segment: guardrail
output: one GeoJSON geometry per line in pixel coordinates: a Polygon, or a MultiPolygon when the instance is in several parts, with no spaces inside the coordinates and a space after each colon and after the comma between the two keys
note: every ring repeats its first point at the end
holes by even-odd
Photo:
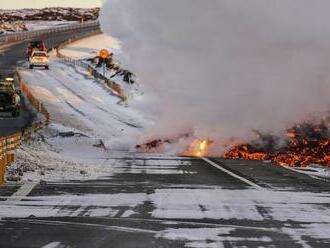
{"type": "Polygon", "coordinates": [[[84,68],[88,71],[90,75],[94,77],[95,79],[102,80],[107,87],[111,89],[112,93],[119,97],[120,98],[122,102],[127,102],[128,98],[128,97],[125,91],[120,85],[104,76],[103,75],[103,74],[98,71],[90,65],[87,63],[81,60],[71,59],[73,58],[62,56],[64,55],[58,55],[58,57],[62,59],[62,62],[75,66],[78,66],[84,68]]]}
{"type": "Polygon", "coordinates": [[[42,38],[42,36],[46,36],[51,34],[55,34],[60,32],[80,30],[87,29],[100,29],[100,23],[97,21],[90,21],[92,22],[79,23],[62,27],[32,31],[19,32],[15,33],[0,35],[0,43],[8,43],[32,39],[38,37],[42,38]]]}
{"type": "MultiPolygon", "coordinates": [[[[17,74],[21,91],[22,91],[29,101],[34,108],[45,117],[45,121],[44,123],[40,123],[41,126],[46,126],[50,123],[51,117],[50,113],[49,113],[45,107],[42,102],[41,102],[35,97],[34,96],[32,92],[29,88],[27,84],[24,82],[19,73],[18,71],[17,74]]],[[[35,128],[33,128],[34,130],[35,132],[35,128]]]]}
{"type": "MultiPolygon", "coordinates": [[[[21,90],[27,98],[31,104],[38,112],[42,114],[43,118],[42,120],[35,121],[31,126],[21,131],[9,136],[5,137],[0,137],[0,185],[4,184],[6,168],[15,161],[15,157],[14,152],[17,147],[19,147],[22,142],[28,140],[32,134],[41,129],[49,124],[51,120],[51,116],[41,101],[38,100],[33,94],[33,93],[29,87],[24,81],[18,71],[16,73],[21,90]]],[[[74,39],[70,39],[66,42],[71,42],[71,40],[77,40],[100,32],[100,25],[97,21],[95,22],[90,22],[82,24],[78,24],[64,27],[46,30],[42,30],[29,32],[25,32],[7,35],[0,35],[0,42],[13,42],[21,40],[29,39],[38,36],[53,34],[59,32],[79,30],[80,32],[86,28],[92,30],[86,34],[80,34],[72,37],[74,39]]]]}
{"type": "Polygon", "coordinates": [[[39,120],[34,122],[30,127],[26,128],[20,132],[18,132],[9,136],[0,138],[0,185],[4,184],[5,178],[5,174],[7,166],[8,166],[15,161],[15,157],[14,153],[15,149],[19,147],[22,142],[28,140],[32,134],[46,126],[50,124],[50,117],[51,117],[49,113],[42,103],[35,97],[33,95],[27,84],[23,81],[18,71],[17,75],[21,90],[30,102],[33,107],[40,113],[43,115],[43,120],[39,120]]]}
{"type": "Polygon", "coordinates": [[[6,169],[6,167],[12,163],[15,159],[14,155],[14,151],[21,143],[22,138],[21,133],[17,133],[7,137],[0,138],[0,184],[1,186],[4,182],[4,177],[6,169]]]}
{"type": "Polygon", "coordinates": [[[114,94],[118,96],[121,100],[121,101],[126,103],[128,99],[128,96],[125,91],[120,85],[104,76],[103,74],[98,71],[89,64],[86,62],[66,56],[59,51],[67,45],[79,40],[83,38],[84,38],[103,33],[99,30],[94,32],[86,34],[87,35],[76,37],[78,38],[69,39],[63,42],[58,46],[56,48],[56,56],[61,59],[63,63],[69,64],[74,66],[78,66],[86,69],[95,79],[102,80],[106,86],[110,88],[114,94]]]}

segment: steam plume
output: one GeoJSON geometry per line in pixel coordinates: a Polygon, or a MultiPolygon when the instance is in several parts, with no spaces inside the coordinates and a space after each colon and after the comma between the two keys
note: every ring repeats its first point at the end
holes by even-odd
{"type": "Polygon", "coordinates": [[[125,64],[138,75],[141,83],[147,86],[149,91],[158,95],[156,124],[153,129],[147,131],[149,136],[172,135],[192,129],[197,137],[214,138],[220,140],[232,137],[249,139],[254,129],[270,131],[284,129],[289,123],[302,120],[308,115],[322,112],[328,110],[330,99],[330,32],[329,1],[325,0],[312,1],[308,0],[270,1],[256,0],[228,0],[107,0],[101,11],[102,30],[121,40],[126,59],[125,64]]]}

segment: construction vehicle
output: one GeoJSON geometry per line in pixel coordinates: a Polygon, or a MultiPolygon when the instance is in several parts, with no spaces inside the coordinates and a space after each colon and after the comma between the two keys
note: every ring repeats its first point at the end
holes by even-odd
{"type": "Polygon", "coordinates": [[[40,40],[38,41],[32,41],[28,43],[27,51],[26,52],[26,56],[28,60],[31,56],[33,51],[43,51],[47,52],[47,49],[44,42],[40,40]]]}
{"type": "Polygon", "coordinates": [[[14,83],[14,78],[10,77],[5,77],[7,78],[0,78],[0,113],[6,113],[11,112],[13,118],[14,117],[18,117],[20,114],[20,97],[21,93],[20,90],[17,90],[14,83]]]}

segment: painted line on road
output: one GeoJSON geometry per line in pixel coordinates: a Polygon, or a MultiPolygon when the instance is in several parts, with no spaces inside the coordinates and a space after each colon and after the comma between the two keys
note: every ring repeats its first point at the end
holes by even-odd
{"type": "MultiPolygon", "coordinates": [[[[199,220],[193,221],[188,221],[172,219],[160,219],[156,218],[158,219],[143,219],[143,222],[150,223],[155,223],[167,225],[180,225],[184,224],[185,225],[197,226],[216,227],[214,228],[221,227],[228,227],[246,229],[250,230],[252,229],[261,231],[282,232],[273,228],[248,226],[239,225],[231,224],[223,224],[211,223],[196,221],[199,220]]],[[[141,222],[141,218],[133,218],[127,217],[129,218],[117,217],[94,217],[94,220],[95,219],[105,220],[103,219],[121,221],[125,222],[126,221],[141,222]]]]}
{"type": "Polygon", "coordinates": [[[322,181],[323,181],[327,182],[327,180],[328,182],[327,177],[322,177],[317,175],[313,175],[306,173],[305,173],[302,171],[295,169],[295,167],[285,166],[281,166],[284,168],[293,172],[301,174],[301,175],[305,175],[317,180],[322,181]]]}
{"type": "Polygon", "coordinates": [[[201,159],[203,160],[214,167],[231,176],[253,187],[259,190],[265,190],[264,188],[251,181],[236,174],[230,171],[216,163],[208,159],[209,158],[202,157],[201,159]]]}
{"type": "MultiPolygon", "coordinates": [[[[23,223],[35,224],[46,225],[59,225],[57,226],[66,225],[72,225],[84,227],[101,228],[107,230],[111,230],[127,232],[135,232],[151,234],[157,234],[158,231],[147,229],[138,228],[121,226],[116,226],[101,224],[89,223],[66,221],[49,220],[33,219],[10,219],[0,220],[0,222],[23,223]]],[[[150,223],[155,223],[167,226],[176,225],[188,225],[196,227],[201,227],[199,226],[214,228],[228,227],[233,228],[237,228],[241,229],[262,231],[276,233],[282,233],[282,231],[272,227],[269,228],[265,227],[249,226],[230,224],[222,224],[201,222],[191,221],[181,221],[169,219],[143,219],[143,222],[150,223]]],[[[102,221],[107,220],[113,220],[125,222],[130,221],[141,223],[141,218],[132,218],[110,217],[93,217],[94,220],[98,220],[102,221]]]]}
{"type": "Polygon", "coordinates": [[[3,203],[7,204],[10,204],[21,201],[24,198],[30,193],[39,182],[28,182],[30,183],[23,184],[14,194],[7,198],[7,200],[3,203]]]}
{"type": "Polygon", "coordinates": [[[61,225],[65,226],[70,225],[83,227],[90,228],[100,228],[104,230],[119,231],[133,233],[157,234],[159,232],[153,230],[137,228],[129,227],[116,226],[100,224],[85,223],[79,222],[66,221],[40,220],[21,219],[17,219],[15,220],[6,220],[6,222],[17,222],[34,224],[53,225],[61,225]]]}

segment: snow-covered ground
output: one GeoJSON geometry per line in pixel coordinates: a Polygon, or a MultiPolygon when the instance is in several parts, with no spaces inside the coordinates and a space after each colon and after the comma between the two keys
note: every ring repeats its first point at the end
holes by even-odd
{"type": "Polygon", "coordinates": [[[18,22],[1,22],[0,25],[0,35],[4,34],[11,33],[19,32],[28,31],[28,29],[24,22],[20,21],[16,21],[18,22]]]}
{"type": "MultiPolygon", "coordinates": [[[[129,102],[131,102],[133,98],[138,98],[145,94],[143,84],[140,84],[133,73],[130,79],[135,81],[131,85],[124,81],[124,73],[120,73],[116,70],[105,69],[105,71],[103,67],[98,67],[88,59],[94,58],[99,55],[100,49],[106,49],[114,54],[113,59],[113,63],[117,65],[122,70],[129,72],[129,68],[125,68],[121,64],[123,57],[120,41],[116,39],[109,35],[103,34],[99,34],[79,40],[67,45],[63,48],[60,51],[62,55],[78,60],[80,60],[84,63],[89,65],[109,79],[114,82],[118,84],[124,92],[125,95],[129,98],[129,102]]],[[[149,93],[148,97],[143,97],[150,100],[152,97],[150,93],[149,93]]],[[[153,104],[149,103],[149,107],[153,104]]]]}
{"type": "Polygon", "coordinates": [[[25,21],[27,22],[22,21],[19,21],[15,22],[6,22],[0,23],[0,34],[14,33],[17,32],[30,31],[43,30],[53,28],[57,28],[70,25],[77,23],[76,21],[25,21]]]}
{"type": "MultiPolygon", "coordinates": [[[[11,197],[0,206],[0,217],[26,218],[33,216],[34,218],[49,217],[105,217],[109,219],[141,220],[139,216],[139,209],[149,202],[152,207],[149,212],[150,217],[142,221],[159,222],[166,228],[154,230],[152,226],[140,230],[151,233],[156,237],[172,240],[180,240],[188,242],[185,247],[225,247],[225,242],[260,242],[265,245],[257,247],[281,247],[269,245],[275,242],[272,238],[278,236],[293,240],[298,247],[311,248],[307,239],[311,238],[325,242],[329,239],[330,208],[326,207],[330,204],[330,195],[326,193],[320,193],[243,189],[227,189],[217,185],[197,184],[179,184],[172,183],[158,185],[159,188],[149,192],[130,192],[126,191],[113,193],[75,194],[66,193],[34,196],[18,196],[11,197]],[[214,220],[213,224],[207,220],[214,220]],[[191,227],[179,226],[183,224],[191,227]]],[[[125,181],[125,174],[135,178],[133,174],[144,175],[152,179],[152,175],[162,177],[169,175],[174,176],[197,173],[192,166],[192,160],[186,159],[182,161],[174,157],[162,157],[150,158],[146,156],[142,159],[125,154],[117,154],[115,159],[110,156],[106,159],[96,153],[99,158],[90,159],[90,164],[102,175],[107,176],[108,181],[101,181],[97,186],[113,188],[114,185],[125,188],[125,184],[129,187],[142,187],[140,183],[150,187],[151,182],[125,181]],[[181,169],[183,164],[187,170],[181,169]]],[[[81,186],[81,182],[71,181],[61,183],[70,187],[81,186]]],[[[47,186],[57,185],[48,178],[47,186]]],[[[122,232],[127,227],[121,227],[122,232]]],[[[138,230],[128,229],[133,232],[138,230]]]]}
{"type": "Polygon", "coordinates": [[[74,21],[26,21],[25,24],[28,30],[31,31],[46,29],[53,28],[61,27],[75,24],[78,22],[74,21]]]}
{"type": "Polygon", "coordinates": [[[302,168],[296,167],[287,167],[288,169],[301,173],[306,174],[314,178],[321,180],[325,180],[330,182],[330,168],[322,165],[314,164],[309,165],[311,166],[305,167],[300,167],[302,168]]]}
{"type": "Polygon", "coordinates": [[[120,99],[111,92],[104,84],[97,81],[83,69],[69,66],[60,62],[55,57],[51,57],[50,70],[38,69],[33,70],[21,69],[20,73],[36,97],[44,103],[51,115],[52,124],[38,134],[30,141],[24,144],[17,152],[17,162],[9,169],[9,174],[15,174],[25,171],[23,179],[36,180],[44,178],[82,178],[100,176],[99,168],[89,159],[103,157],[108,151],[130,151],[134,148],[141,132],[151,123],[151,119],[133,106],[140,104],[138,98],[128,106],[119,105],[120,99]]]}
{"type": "MultiPolygon", "coordinates": [[[[30,216],[39,217],[97,217],[134,219],[142,205],[150,202],[153,209],[149,209],[150,220],[162,223],[166,228],[159,230],[145,230],[157,237],[172,240],[182,240],[187,241],[186,247],[224,247],[225,242],[251,242],[256,241],[264,243],[266,248],[272,240],[272,235],[287,235],[302,247],[310,247],[306,241],[309,237],[322,240],[329,239],[330,210],[326,206],[330,205],[330,195],[326,193],[294,192],[288,190],[278,191],[270,189],[261,190],[251,189],[230,189],[217,185],[181,183],[179,178],[176,185],[162,179],[168,174],[174,179],[181,175],[191,176],[199,173],[193,165],[193,159],[162,155],[151,155],[130,153],[144,129],[152,124],[152,119],[137,106],[143,104],[140,98],[135,99],[126,107],[118,104],[119,99],[110,92],[103,84],[96,81],[82,68],[69,66],[60,62],[56,57],[51,57],[50,70],[38,69],[33,70],[21,69],[20,73],[32,90],[34,95],[44,103],[52,116],[52,124],[35,135],[16,152],[17,161],[9,170],[8,174],[19,176],[24,180],[23,189],[29,185],[36,186],[40,180],[45,180],[47,185],[57,184],[60,180],[62,184],[73,185],[93,179],[109,179],[99,183],[104,185],[117,184],[126,189],[125,175],[133,178],[131,187],[139,189],[142,184],[148,186],[152,182],[144,180],[134,180],[136,175],[145,175],[147,179],[153,176],[162,182],[158,185],[153,185],[152,191],[97,193],[81,193],[77,194],[62,192],[58,195],[20,196],[13,195],[0,205],[0,217],[26,218],[30,216]],[[263,233],[254,237],[244,237],[244,231],[251,228],[263,233]],[[278,222],[279,226],[258,227],[258,223],[269,221],[278,222]],[[176,227],[185,220],[195,228],[176,227]],[[212,224],[203,222],[210,219],[230,224],[212,224]],[[112,177],[118,180],[112,182],[112,177]]],[[[89,45],[98,39],[94,37],[84,44],[75,43],[71,50],[78,58],[93,52],[89,45]]],[[[95,51],[104,45],[104,36],[100,36],[100,47],[94,46],[95,51]]],[[[69,47],[65,52],[71,52],[69,47]]]]}
{"type": "Polygon", "coordinates": [[[99,34],[101,35],[97,35],[83,39],[80,40],[66,46],[65,48],[61,49],[61,53],[66,56],[77,59],[90,58],[95,56],[99,53],[101,49],[105,48],[116,53],[120,52],[120,42],[114,38],[108,35],[104,34],[99,34]]]}
{"type": "Polygon", "coordinates": [[[54,7],[49,8],[35,9],[14,9],[8,10],[4,9],[0,9],[0,21],[7,21],[9,22],[25,20],[38,20],[59,21],[79,21],[83,18],[85,21],[92,20],[97,20],[99,13],[99,8],[76,8],[54,7]]]}

